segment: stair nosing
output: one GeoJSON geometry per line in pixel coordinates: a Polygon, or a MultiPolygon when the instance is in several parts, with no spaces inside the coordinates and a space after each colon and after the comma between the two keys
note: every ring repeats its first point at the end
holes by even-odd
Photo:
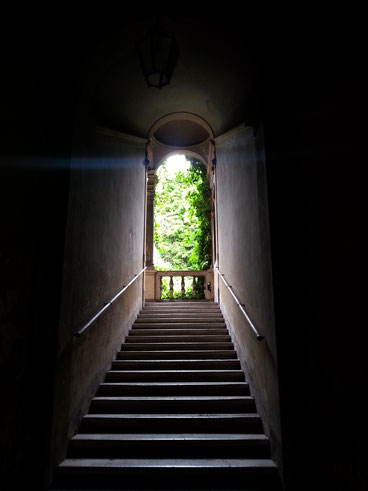
{"type": "Polygon", "coordinates": [[[92,467],[109,468],[117,467],[121,469],[125,467],[142,468],[172,468],[177,466],[182,469],[186,467],[205,468],[242,468],[244,467],[264,469],[264,468],[277,469],[276,465],[272,459],[243,459],[227,458],[187,459],[122,459],[118,458],[114,459],[108,459],[104,458],[98,459],[88,458],[84,459],[78,458],[65,459],[60,465],[60,469],[71,467],[83,467],[88,468],[92,467]]]}
{"type": "Polygon", "coordinates": [[[236,400],[247,401],[254,401],[254,396],[219,396],[213,395],[215,396],[96,396],[91,400],[100,402],[105,401],[122,401],[120,402],[129,401],[179,401],[191,401],[195,402],[204,401],[232,401],[236,400]]]}
{"type": "Polygon", "coordinates": [[[104,439],[114,441],[129,441],[133,440],[142,441],[161,440],[159,439],[174,441],[174,440],[181,441],[198,441],[196,440],[213,441],[219,440],[221,441],[232,440],[251,441],[255,440],[263,442],[269,442],[269,438],[265,434],[259,433],[233,433],[227,432],[229,433],[142,433],[120,433],[116,434],[112,433],[79,433],[73,436],[71,440],[76,441],[89,441],[89,439],[93,439],[97,441],[104,439]]]}
{"type": "Polygon", "coordinates": [[[233,359],[229,358],[229,359],[225,358],[223,359],[164,359],[144,360],[136,359],[123,360],[119,360],[117,359],[112,362],[115,363],[153,363],[159,363],[163,362],[167,363],[174,362],[192,362],[199,363],[208,362],[212,363],[227,362],[240,362],[240,360],[235,358],[233,359]]]}
{"type": "Polygon", "coordinates": [[[205,369],[201,370],[154,370],[156,371],[150,370],[110,370],[106,373],[117,373],[128,374],[137,373],[141,374],[146,373],[156,373],[154,374],[163,373],[201,373],[205,374],[210,373],[232,373],[230,372],[237,373],[244,373],[242,369],[236,370],[238,369],[220,370],[212,370],[205,369]]]}
{"type": "Polygon", "coordinates": [[[203,385],[210,386],[217,386],[240,385],[245,385],[249,386],[248,382],[236,382],[238,381],[230,382],[223,381],[215,382],[183,382],[179,381],[177,382],[104,382],[100,384],[100,388],[102,386],[135,386],[167,386],[169,387],[174,386],[199,386],[203,385]]]}
{"type": "Polygon", "coordinates": [[[259,414],[255,412],[254,413],[250,412],[251,413],[89,413],[84,416],[83,419],[101,419],[105,418],[114,419],[154,419],[164,418],[171,419],[204,419],[208,420],[215,419],[229,419],[229,420],[245,418],[246,419],[253,419],[262,420],[259,414]]]}

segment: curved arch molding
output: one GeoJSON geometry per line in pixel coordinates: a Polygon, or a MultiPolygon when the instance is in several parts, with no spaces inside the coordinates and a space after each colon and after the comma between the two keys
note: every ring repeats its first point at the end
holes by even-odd
{"type": "Polygon", "coordinates": [[[156,169],[165,159],[174,154],[181,154],[190,155],[198,158],[208,165],[210,159],[212,154],[212,141],[214,137],[214,133],[210,125],[202,118],[196,114],[185,112],[179,112],[166,115],[154,123],[149,130],[148,139],[148,157],[153,168],[156,169]],[[169,138],[174,143],[180,127],[181,120],[183,123],[183,131],[190,129],[187,144],[172,145],[169,138]],[[189,142],[192,137],[193,143],[189,142]],[[173,131],[170,135],[170,129],[173,131]],[[163,133],[162,129],[166,130],[163,133]]]}

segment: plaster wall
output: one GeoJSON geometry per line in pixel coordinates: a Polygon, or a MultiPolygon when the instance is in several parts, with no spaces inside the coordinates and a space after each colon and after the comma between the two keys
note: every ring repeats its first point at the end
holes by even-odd
{"type": "Polygon", "coordinates": [[[75,432],[82,416],[88,411],[89,404],[142,305],[142,276],[133,283],[87,331],[79,338],[73,336],[73,332],[79,330],[143,268],[145,170],[143,165],[144,145],[137,140],[129,139],[105,132],[91,130],[91,134],[79,145],[72,163],[64,264],[63,289],[57,355],[52,444],[52,467],[64,457],[68,440],[75,432]]]}
{"type": "Polygon", "coordinates": [[[256,401],[257,410],[262,417],[265,431],[270,438],[273,457],[281,467],[281,438],[277,362],[273,302],[270,244],[269,238],[265,166],[261,136],[254,137],[252,128],[242,126],[216,140],[217,150],[217,166],[216,170],[217,186],[219,269],[233,289],[234,293],[245,307],[251,319],[265,339],[259,342],[222,281],[219,279],[219,297],[221,308],[228,323],[253,395],[256,401]]]}

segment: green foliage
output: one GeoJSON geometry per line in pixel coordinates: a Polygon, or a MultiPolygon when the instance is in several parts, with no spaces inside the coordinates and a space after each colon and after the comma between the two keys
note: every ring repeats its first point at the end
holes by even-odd
{"type": "Polygon", "coordinates": [[[163,261],[171,267],[167,268],[163,267],[159,269],[188,270],[198,270],[207,269],[211,262],[211,195],[205,165],[201,162],[193,158],[187,158],[192,164],[186,172],[178,172],[175,176],[170,176],[163,163],[159,173],[159,182],[156,187],[155,202],[155,218],[154,243],[163,261]]]}
{"type": "MultiPolygon", "coordinates": [[[[170,277],[162,277],[162,286],[161,297],[164,301],[170,299],[170,277]]],[[[193,277],[185,277],[185,291],[184,298],[189,300],[193,298],[193,287],[192,283],[193,277]]],[[[182,299],[181,290],[181,277],[177,278],[174,278],[173,299],[182,299]]],[[[196,280],[197,287],[196,288],[196,294],[195,299],[203,298],[204,286],[204,279],[199,276],[196,280]]]]}

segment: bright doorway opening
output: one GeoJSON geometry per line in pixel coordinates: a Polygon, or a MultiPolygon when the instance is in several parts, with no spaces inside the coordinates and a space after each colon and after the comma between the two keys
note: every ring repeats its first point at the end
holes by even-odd
{"type": "MultiPolygon", "coordinates": [[[[211,194],[206,165],[196,158],[183,155],[173,155],[161,164],[156,171],[157,181],[155,190],[154,211],[154,261],[155,269],[159,271],[200,271],[209,269],[212,262],[211,227],[211,194]]],[[[204,277],[190,276],[173,278],[173,298],[183,298],[183,285],[185,292],[184,297],[193,299],[193,289],[196,298],[204,298],[204,277]]],[[[162,299],[170,298],[170,277],[162,277],[162,299]]]]}

